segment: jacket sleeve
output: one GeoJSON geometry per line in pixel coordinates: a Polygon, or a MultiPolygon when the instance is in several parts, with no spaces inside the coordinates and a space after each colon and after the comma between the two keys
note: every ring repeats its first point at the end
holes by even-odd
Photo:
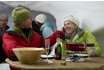
{"type": "Polygon", "coordinates": [[[41,36],[40,40],[41,38],[40,43],[40,47],[46,48],[45,47],[45,41],[44,37],[41,36]]]}
{"type": "MultiPolygon", "coordinates": [[[[95,56],[100,56],[102,52],[101,48],[98,42],[95,37],[92,33],[88,32],[87,35],[86,39],[87,37],[86,42],[90,43],[94,43],[95,47],[95,56]]],[[[94,53],[93,52],[93,54],[94,54],[94,53]]],[[[92,54],[92,56],[93,56],[93,55],[92,54]]]]}
{"type": "MultiPolygon", "coordinates": [[[[20,45],[17,45],[17,42],[15,38],[11,35],[7,33],[6,32],[3,36],[3,48],[7,56],[13,56],[14,54],[12,50],[13,48],[20,47],[20,45]]],[[[22,47],[22,46],[21,45],[21,47],[22,47]]]]}
{"type": "Polygon", "coordinates": [[[50,34],[51,36],[53,32],[51,28],[47,27],[42,30],[42,35],[46,38],[50,36],[50,34]]]}
{"type": "Polygon", "coordinates": [[[58,31],[54,32],[50,37],[49,35],[50,43],[51,46],[55,44],[56,42],[57,35],[60,35],[60,38],[63,39],[64,38],[64,34],[60,31],[58,31]]]}

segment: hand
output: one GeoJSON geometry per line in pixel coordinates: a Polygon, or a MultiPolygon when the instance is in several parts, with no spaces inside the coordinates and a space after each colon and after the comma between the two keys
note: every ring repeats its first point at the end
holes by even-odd
{"type": "Polygon", "coordinates": [[[91,47],[90,56],[96,56],[96,48],[94,46],[92,49],[91,47]]]}
{"type": "Polygon", "coordinates": [[[59,44],[60,43],[55,43],[54,47],[55,45],[55,49],[59,44]]]}
{"type": "Polygon", "coordinates": [[[59,31],[63,32],[64,34],[65,32],[64,27],[62,27],[59,31]]]}

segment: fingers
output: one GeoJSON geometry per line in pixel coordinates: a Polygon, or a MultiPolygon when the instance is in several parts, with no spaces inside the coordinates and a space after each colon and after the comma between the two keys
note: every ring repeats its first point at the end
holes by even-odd
{"type": "Polygon", "coordinates": [[[65,31],[63,26],[59,31],[63,32],[64,34],[65,31]]]}

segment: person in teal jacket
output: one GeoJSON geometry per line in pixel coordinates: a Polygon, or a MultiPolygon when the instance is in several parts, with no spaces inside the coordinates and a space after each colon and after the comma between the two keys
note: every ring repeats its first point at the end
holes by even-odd
{"type": "MultiPolygon", "coordinates": [[[[57,28],[50,22],[48,20],[47,16],[44,14],[40,14],[36,16],[35,19],[36,25],[37,25],[39,29],[39,33],[40,31],[42,35],[44,38],[47,38],[55,32],[57,28]]],[[[34,25],[34,24],[33,23],[33,25],[34,25]]],[[[33,28],[34,28],[34,27],[33,26],[33,28]]]]}
{"type": "Polygon", "coordinates": [[[79,43],[94,43],[95,49],[94,47],[90,53],[90,56],[100,56],[102,51],[100,46],[95,37],[92,33],[82,29],[79,27],[79,23],[80,23],[78,19],[72,15],[70,16],[68,16],[64,18],[64,27],[62,27],[61,31],[58,31],[54,32],[52,36],[50,36],[50,41],[51,39],[53,43],[57,41],[54,41],[58,34],[62,36],[62,33],[64,37],[60,37],[65,39],[62,40],[63,45],[62,49],[63,47],[63,52],[64,52],[66,48],[65,47],[66,42],[79,43]]]}

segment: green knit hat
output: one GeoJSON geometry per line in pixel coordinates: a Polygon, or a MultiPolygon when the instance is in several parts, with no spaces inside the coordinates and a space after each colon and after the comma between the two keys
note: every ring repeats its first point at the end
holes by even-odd
{"type": "Polygon", "coordinates": [[[19,27],[21,23],[27,19],[29,19],[27,18],[31,16],[31,15],[30,11],[23,7],[18,7],[14,8],[14,10],[12,12],[12,19],[14,23],[14,26],[18,27],[18,25],[19,27]]]}

